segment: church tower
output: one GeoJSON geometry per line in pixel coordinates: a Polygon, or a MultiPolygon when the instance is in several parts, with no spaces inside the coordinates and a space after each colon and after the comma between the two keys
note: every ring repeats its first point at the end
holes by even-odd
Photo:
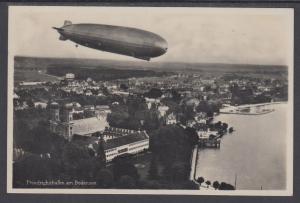
{"type": "Polygon", "coordinates": [[[54,133],[58,132],[57,131],[57,128],[58,124],[60,121],[60,116],[59,107],[58,103],[54,102],[53,101],[50,105],[50,131],[54,133]]]}

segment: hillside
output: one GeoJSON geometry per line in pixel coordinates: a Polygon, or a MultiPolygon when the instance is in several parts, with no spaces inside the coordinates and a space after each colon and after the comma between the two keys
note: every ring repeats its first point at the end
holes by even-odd
{"type": "Polygon", "coordinates": [[[15,69],[36,69],[34,68],[42,69],[47,69],[50,65],[53,66],[57,65],[61,66],[84,67],[112,68],[119,69],[143,69],[141,70],[149,69],[157,71],[198,71],[221,72],[258,72],[287,72],[287,66],[271,65],[259,65],[237,64],[229,64],[207,63],[193,63],[171,62],[157,62],[135,61],[120,61],[97,59],[91,59],[69,58],[39,58],[31,57],[15,56],[15,69]]]}

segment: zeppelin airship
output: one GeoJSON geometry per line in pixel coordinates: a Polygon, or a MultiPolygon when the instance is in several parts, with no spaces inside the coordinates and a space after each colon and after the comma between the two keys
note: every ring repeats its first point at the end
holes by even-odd
{"type": "Polygon", "coordinates": [[[167,41],[160,36],[154,33],[147,31],[139,29],[127,27],[119,26],[108,25],[98,24],[74,24],[70,21],[65,21],[63,26],[59,28],[53,27],[55,29],[59,32],[60,36],[59,39],[64,41],[69,40],[75,42],[77,48],[78,44],[84,46],[99,50],[118,54],[125,55],[149,61],[151,58],[160,56],[166,53],[168,48],[167,41]]]}

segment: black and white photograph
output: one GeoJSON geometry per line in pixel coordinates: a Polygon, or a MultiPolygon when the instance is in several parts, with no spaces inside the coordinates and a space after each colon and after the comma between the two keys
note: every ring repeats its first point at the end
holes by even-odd
{"type": "Polygon", "coordinates": [[[294,10],[287,8],[247,8],[167,7],[63,6],[15,6],[9,6],[8,38],[7,189],[7,193],[98,194],[213,195],[293,196],[293,104],[294,10]]]}

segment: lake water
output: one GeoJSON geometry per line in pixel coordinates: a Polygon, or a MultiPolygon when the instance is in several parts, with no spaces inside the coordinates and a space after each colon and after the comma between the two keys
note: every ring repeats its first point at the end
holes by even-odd
{"type": "Polygon", "coordinates": [[[215,121],[220,121],[228,123],[229,127],[233,126],[235,130],[232,134],[227,134],[222,137],[220,149],[200,149],[198,153],[198,157],[196,169],[196,177],[202,176],[206,180],[224,182],[234,185],[236,175],[236,185],[238,190],[254,190],[267,189],[277,190],[286,188],[286,159],[287,115],[288,104],[278,104],[270,106],[276,111],[262,115],[248,115],[226,114],[222,114],[216,117],[215,121]]]}

